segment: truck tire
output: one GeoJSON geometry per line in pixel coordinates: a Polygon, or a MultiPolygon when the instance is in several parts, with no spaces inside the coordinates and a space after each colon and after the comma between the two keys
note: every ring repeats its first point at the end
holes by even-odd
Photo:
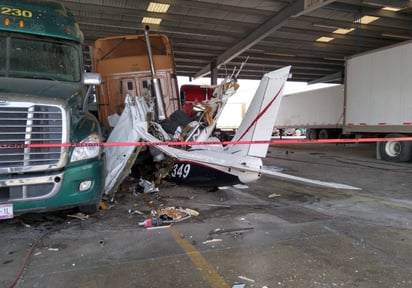
{"type": "Polygon", "coordinates": [[[306,139],[310,140],[314,140],[318,139],[318,134],[316,129],[312,129],[308,128],[306,131],[306,139]]]}
{"type": "Polygon", "coordinates": [[[80,212],[84,213],[85,214],[92,215],[98,212],[99,211],[100,203],[100,199],[97,203],[91,204],[86,205],[82,206],[79,207],[80,212]]]}
{"type": "Polygon", "coordinates": [[[329,138],[329,134],[327,129],[321,129],[318,134],[318,139],[327,139],[329,138]]]}
{"type": "MultiPolygon", "coordinates": [[[[412,157],[412,141],[387,141],[378,143],[378,150],[382,159],[386,161],[403,162],[410,161],[412,157]]],[[[387,138],[392,138],[405,137],[401,134],[389,134],[384,137],[387,138]]]]}

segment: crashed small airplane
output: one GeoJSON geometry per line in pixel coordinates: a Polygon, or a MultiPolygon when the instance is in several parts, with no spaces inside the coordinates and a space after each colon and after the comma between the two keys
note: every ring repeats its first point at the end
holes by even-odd
{"type": "Polygon", "coordinates": [[[106,146],[105,151],[107,156],[107,173],[105,191],[107,195],[114,193],[120,183],[126,178],[133,166],[145,152],[149,151],[151,156],[150,161],[155,164],[157,177],[164,178],[177,184],[200,186],[223,186],[256,181],[264,174],[271,175],[285,180],[333,188],[346,189],[360,189],[352,186],[316,180],[290,175],[264,167],[262,158],[266,157],[274,126],[274,122],[280,105],[283,89],[292,67],[288,66],[271,72],[264,75],[247,111],[233,139],[224,146],[212,134],[218,119],[227,101],[235,92],[235,78],[229,76],[219,85],[215,89],[214,97],[203,104],[203,111],[198,119],[191,121],[182,121],[181,111],[176,111],[176,115],[171,115],[175,125],[164,125],[153,116],[155,109],[149,100],[143,96],[131,97],[126,95],[125,108],[109,137],[107,143],[145,142],[147,146],[139,146],[127,145],[114,147],[106,146]],[[177,127],[169,132],[163,127],[177,127]],[[177,142],[183,144],[179,146],[167,144],[177,142]]]}

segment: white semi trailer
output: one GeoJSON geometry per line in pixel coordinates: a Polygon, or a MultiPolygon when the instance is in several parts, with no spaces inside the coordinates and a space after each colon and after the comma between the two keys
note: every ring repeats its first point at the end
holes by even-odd
{"type": "MultiPolygon", "coordinates": [[[[307,128],[307,139],[323,139],[335,137],[339,135],[355,137],[374,137],[399,138],[412,136],[412,40],[352,56],[346,59],[345,84],[320,89],[285,95],[282,101],[275,127],[283,129],[290,128],[307,128]]],[[[408,161],[412,159],[412,141],[395,141],[389,141],[377,142],[376,149],[377,158],[390,161],[408,161]]]]}
{"type": "Polygon", "coordinates": [[[311,140],[333,138],[338,136],[342,133],[344,105],[344,86],[342,84],[323,88],[288,94],[283,96],[275,124],[276,129],[306,128],[306,138],[311,140]]]}
{"type": "MultiPolygon", "coordinates": [[[[412,135],[412,41],[407,41],[399,44],[360,54],[347,58],[345,73],[345,107],[343,131],[346,134],[352,134],[364,136],[372,135],[380,137],[394,138],[412,135]]],[[[408,141],[377,142],[377,158],[392,161],[410,161],[412,154],[412,142],[408,141]]]]}

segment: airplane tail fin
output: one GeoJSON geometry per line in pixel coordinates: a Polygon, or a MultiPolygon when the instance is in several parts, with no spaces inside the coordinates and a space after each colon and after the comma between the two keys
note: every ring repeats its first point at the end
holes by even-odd
{"type": "MultiPolygon", "coordinates": [[[[232,140],[233,142],[242,141],[269,141],[272,135],[277,113],[278,113],[283,91],[284,85],[289,75],[291,65],[271,72],[264,75],[258,87],[246,113],[236,133],[232,140]]],[[[253,156],[263,158],[266,156],[269,144],[229,144],[227,147],[228,151],[234,154],[244,156],[253,156]]]]}

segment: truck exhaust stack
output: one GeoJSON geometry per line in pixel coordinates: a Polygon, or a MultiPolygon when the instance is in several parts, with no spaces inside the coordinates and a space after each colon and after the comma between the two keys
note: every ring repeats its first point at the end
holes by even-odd
{"type": "Polygon", "coordinates": [[[145,38],[146,42],[150,65],[152,76],[152,83],[156,99],[157,109],[157,115],[158,119],[157,120],[161,121],[166,119],[166,116],[164,104],[163,97],[160,84],[160,81],[156,74],[156,69],[155,71],[153,56],[151,48],[149,33],[149,26],[147,26],[146,25],[144,35],[145,33],[145,38]]]}

